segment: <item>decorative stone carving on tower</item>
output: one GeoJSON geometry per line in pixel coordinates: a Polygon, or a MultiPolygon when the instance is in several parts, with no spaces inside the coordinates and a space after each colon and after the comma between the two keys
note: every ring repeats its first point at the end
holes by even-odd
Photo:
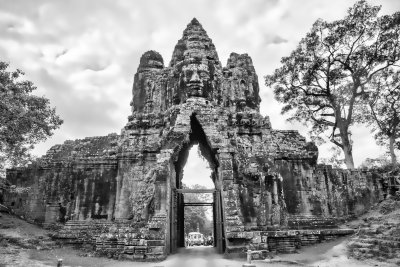
{"type": "Polygon", "coordinates": [[[284,234],[279,238],[269,231],[293,227],[293,217],[307,215],[316,226],[320,221],[332,226],[331,221],[322,219],[328,216],[341,216],[364,210],[380,197],[378,188],[365,191],[361,188],[372,188],[373,179],[367,175],[333,171],[316,166],[318,151],[315,145],[306,141],[297,131],[285,131],[273,130],[268,117],[259,113],[260,102],[258,78],[250,57],[246,54],[231,53],[225,67],[221,65],[214,44],[198,21],[193,19],[184,31],[173,52],[170,64],[165,67],[163,58],[158,52],[150,51],[143,54],[133,82],[131,106],[133,110],[120,134],[69,141],[53,147],[34,164],[26,168],[9,170],[6,178],[17,186],[28,190],[12,191],[8,196],[8,204],[19,198],[29,204],[13,208],[17,213],[37,222],[54,223],[55,216],[47,216],[58,203],[67,209],[66,218],[70,220],[59,234],[61,238],[73,239],[80,236],[96,237],[96,250],[100,253],[120,255],[129,258],[159,258],[176,251],[176,247],[184,245],[183,212],[184,198],[181,192],[183,171],[190,147],[199,143],[200,151],[210,165],[215,186],[214,199],[215,242],[220,252],[237,253],[247,248],[260,249],[278,245],[280,238],[284,241],[295,239],[284,234]],[[355,182],[349,183],[342,177],[353,177],[355,182]],[[338,200],[344,195],[352,201],[346,202],[338,200]],[[357,187],[366,194],[358,194],[357,187]],[[82,236],[81,229],[89,229],[82,236]],[[90,227],[78,228],[86,223],[90,227]]]}

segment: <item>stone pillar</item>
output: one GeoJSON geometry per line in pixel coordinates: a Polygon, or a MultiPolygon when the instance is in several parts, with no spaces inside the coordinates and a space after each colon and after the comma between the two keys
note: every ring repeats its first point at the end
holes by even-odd
{"type": "Polygon", "coordinates": [[[260,212],[259,219],[260,217],[259,224],[263,226],[267,224],[267,213],[268,215],[267,206],[267,191],[265,185],[265,177],[261,172],[260,174],[260,212]]]}
{"type": "Polygon", "coordinates": [[[278,192],[277,179],[275,176],[273,179],[273,194],[274,204],[278,204],[279,198],[278,192]]]}
{"type": "Polygon", "coordinates": [[[218,155],[219,163],[220,163],[219,170],[220,181],[222,185],[222,201],[224,216],[225,224],[225,232],[239,231],[243,231],[244,227],[241,219],[241,215],[239,197],[239,190],[238,185],[234,183],[233,158],[230,149],[222,149],[218,155]]]}
{"type": "Polygon", "coordinates": [[[138,176],[143,175],[138,169],[134,162],[124,161],[119,163],[118,169],[119,167],[118,173],[116,179],[116,195],[115,210],[114,215],[115,219],[126,219],[130,217],[132,213],[132,210],[130,201],[130,197],[133,189],[138,188],[139,184],[136,180],[134,180],[133,174],[138,176]]]}
{"type": "Polygon", "coordinates": [[[166,213],[167,205],[167,191],[166,184],[164,184],[161,188],[161,192],[160,196],[161,200],[160,212],[165,213],[166,213]]]}
{"type": "Polygon", "coordinates": [[[155,191],[154,202],[155,214],[160,214],[160,213],[164,214],[166,213],[167,205],[167,199],[166,182],[161,181],[157,181],[155,185],[155,191]]]}
{"type": "Polygon", "coordinates": [[[280,210],[279,199],[277,182],[277,178],[275,176],[273,179],[273,201],[271,213],[271,224],[274,225],[279,225],[280,223],[281,216],[280,215],[280,210]]]}
{"type": "Polygon", "coordinates": [[[45,220],[45,224],[49,224],[57,222],[60,212],[60,208],[58,203],[49,203],[46,205],[45,220]]]}

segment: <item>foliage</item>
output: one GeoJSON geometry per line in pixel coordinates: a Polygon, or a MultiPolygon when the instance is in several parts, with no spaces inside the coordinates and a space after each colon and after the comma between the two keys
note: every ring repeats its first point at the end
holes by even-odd
{"type": "Polygon", "coordinates": [[[319,163],[327,165],[332,165],[333,168],[343,168],[344,164],[344,160],[342,151],[336,146],[332,147],[331,146],[330,152],[331,150],[330,157],[328,158],[319,158],[319,163]]]}
{"type": "Polygon", "coordinates": [[[186,233],[195,232],[199,230],[199,232],[204,233],[209,232],[207,228],[209,224],[210,226],[209,220],[206,215],[206,207],[196,206],[188,206],[186,207],[185,208],[185,220],[184,224],[186,233]]]}
{"type": "MultiPolygon", "coordinates": [[[[199,227],[199,231],[204,234],[208,234],[212,232],[212,227],[211,218],[209,218],[213,215],[209,213],[208,207],[200,206],[185,206],[185,212],[184,216],[185,216],[184,224],[186,233],[198,231],[197,230],[199,227]]],[[[184,195],[184,199],[185,203],[191,203],[195,202],[210,203],[212,202],[212,195],[204,193],[194,194],[189,193],[184,195]]],[[[189,189],[206,189],[206,187],[199,185],[193,185],[189,189]]],[[[185,185],[183,185],[183,188],[189,188],[185,185]]]]}
{"type": "Polygon", "coordinates": [[[396,165],[397,161],[395,152],[396,142],[400,137],[400,70],[398,69],[391,68],[385,70],[381,73],[373,78],[370,86],[374,89],[370,94],[367,105],[368,107],[363,118],[372,127],[376,140],[379,145],[388,145],[390,154],[392,165],[396,165]]]}
{"type": "Polygon", "coordinates": [[[267,86],[273,87],[276,99],[283,104],[282,113],[290,115],[289,120],[300,121],[310,126],[310,135],[320,137],[329,132],[328,139],[343,150],[347,168],[353,168],[352,145],[350,138],[350,128],[354,121],[353,115],[359,111],[360,101],[368,95],[367,86],[373,77],[398,62],[400,57],[399,49],[400,13],[378,17],[380,6],[370,6],[363,0],[355,3],[344,19],[331,22],[327,22],[320,19],[314,23],[310,32],[300,42],[297,48],[287,57],[281,59],[282,66],[275,70],[273,74],[265,77],[267,86]]]}
{"type": "Polygon", "coordinates": [[[45,140],[52,135],[52,131],[59,128],[63,121],[55,114],[55,108],[50,108],[48,98],[33,95],[32,93],[36,88],[31,81],[23,80],[20,78],[25,74],[19,70],[7,72],[8,64],[0,61],[0,164],[2,169],[7,165],[15,166],[24,164],[31,158],[29,153],[33,145],[45,140]]]}
{"type": "Polygon", "coordinates": [[[363,168],[386,168],[391,165],[387,154],[383,154],[375,158],[367,158],[361,163],[360,167],[363,168]]]}

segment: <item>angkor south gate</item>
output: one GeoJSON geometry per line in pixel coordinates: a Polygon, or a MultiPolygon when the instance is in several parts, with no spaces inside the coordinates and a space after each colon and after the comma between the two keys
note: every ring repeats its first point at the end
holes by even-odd
{"type": "Polygon", "coordinates": [[[182,187],[183,170],[191,147],[198,143],[201,153],[210,165],[215,189],[196,192],[213,193],[214,243],[220,253],[244,253],[247,249],[293,252],[297,247],[352,232],[336,227],[339,221],[362,213],[384,196],[379,175],[365,171],[334,170],[328,166],[317,166],[318,148],[295,131],[272,130],[269,118],[259,113],[260,102],[258,78],[249,55],[232,53],[224,68],[220,62],[214,45],[198,21],[194,18],[184,31],[173,52],[171,62],[166,67],[160,54],[154,51],[143,53],[133,84],[132,113],[121,133],[100,137],[91,137],[54,146],[42,157],[28,167],[8,170],[7,179],[13,185],[5,196],[5,203],[25,219],[47,226],[63,224],[55,236],[69,242],[91,244],[99,254],[135,259],[153,259],[162,258],[184,246],[184,194],[191,191],[182,187]]]}

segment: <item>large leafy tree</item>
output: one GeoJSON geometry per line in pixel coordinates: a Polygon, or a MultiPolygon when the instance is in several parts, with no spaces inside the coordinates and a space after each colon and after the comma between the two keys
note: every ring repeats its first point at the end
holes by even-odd
{"type": "Polygon", "coordinates": [[[33,95],[32,93],[36,88],[31,81],[23,80],[22,77],[24,74],[21,70],[12,71],[8,71],[8,64],[0,61],[0,169],[6,166],[15,166],[26,163],[30,156],[30,151],[33,147],[33,145],[48,138],[63,122],[55,112],[55,108],[51,108],[48,98],[33,95]]]}
{"type": "Polygon", "coordinates": [[[399,39],[400,27],[400,12],[390,15],[378,16],[380,6],[371,6],[365,1],[358,1],[348,12],[344,19],[330,22],[319,19],[313,25],[310,32],[301,40],[297,48],[287,57],[281,59],[282,66],[266,77],[266,84],[273,87],[276,99],[283,104],[282,113],[289,113],[289,119],[302,122],[310,126],[310,136],[319,137],[326,133],[329,140],[343,150],[345,158],[345,163],[348,168],[354,168],[350,127],[354,122],[354,115],[357,111],[361,100],[367,96],[367,86],[373,77],[388,68],[398,63],[400,55],[399,39]]]}
{"type": "MultiPolygon", "coordinates": [[[[211,219],[207,211],[207,207],[203,206],[185,206],[185,212],[184,217],[185,233],[194,232],[198,229],[201,233],[208,234],[212,232],[212,224],[211,219]]],[[[189,193],[184,195],[184,199],[185,203],[212,203],[212,195],[207,193],[189,193]]],[[[183,184],[183,188],[194,189],[206,189],[206,187],[197,184],[189,187],[183,184]]]]}
{"type": "Polygon", "coordinates": [[[392,165],[397,165],[397,160],[395,152],[396,142],[400,137],[400,69],[395,71],[391,67],[380,74],[374,77],[371,82],[371,87],[375,89],[370,94],[368,101],[368,108],[366,113],[367,115],[363,118],[372,126],[378,144],[388,146],[392,165]]]}
{"type": "MultiPolygon", "coordinates": [[[[185,207],[185,215],[184,213],[185,219],[184,223],[186,233],[194,232],[199,231],[203,233],[204,233],[205,229],[206,231],[208,219],[206,215],[206,208],[201,206],[189,206],[185,207]]],[[[191,199],[192,202],[196,202],[194,201],[201,202],[197,199],[191,199]]],[[[189,200],[188,199],[185,195],[185,201],[189,200]]]]}

